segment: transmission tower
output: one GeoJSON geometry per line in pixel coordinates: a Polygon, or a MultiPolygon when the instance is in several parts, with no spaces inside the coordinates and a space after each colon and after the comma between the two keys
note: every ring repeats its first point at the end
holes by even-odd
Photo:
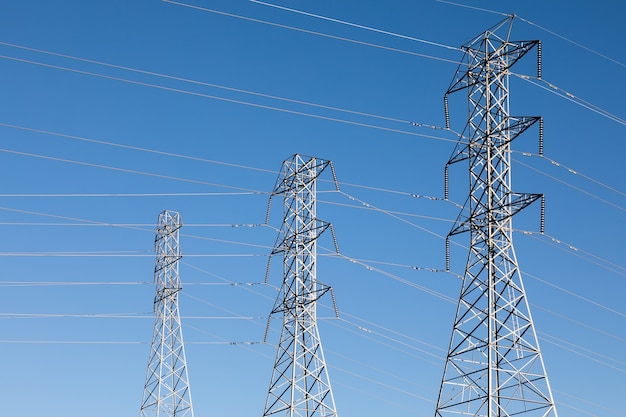
{"type": "Polygon", "coordinates": [[[283,321],[281,334],[263,416],[306,417],[336,417],[336,411],[316,320],[316,301],[331,288],[316,281],[316,240],[331,225],[316,218],[316,179],[328,166],[333,171],[332,162],[296,154],[289,160],[285,160],[271,196],[283,194],[284,208],[284,218],[281,231],[271,255],[283,253],[283,284],[271,314],[283,314],[283,321]]]}
{"type": "Polygon", "coordinates": [[[179,230],[182,224],[179,212],[165,211],[159,214],[155,240],[156,260],[154,276],[156,291],[154,302],[154,310],[156,318],[151,346],[147,373],[140,413],[140,417],[193,417],[193,412],[182,333],[178,302],[178,293],[182,288],[179,275],[178,262],[182,257],[179,244],[179,230]]]}
{"type": "MultiPolygon", "coordinates": [[[[510,143],[538,120],[540,124],[540,153],[542,146],[542,126],[540,117],[514,117],[509,115],[509,69],[532,48],[538,47],[538,74],[540,78],[541,47],[538,41],[509,41],[514,16],[511,16],[463,46],[466,62],[460,65],[445,96],[446,124],[449,128],[447,95],[463,89],[468,91],[469,115],[465,132],[446,166],[445,177],[447,198],[447,165],[465,160],[469,161],[470,187],[468,201],[448,236],[469,232],[470,248],[439,395],[435,416],[528,417],[558,417],[556,411],[512,242],[512,216],[535,201],[541,199],[541,228],[543,232],[543,196],[538,194],[520,194],[511,191],[511,172],[510,143]]],[[[446,265],[449,270],[449,240],[447,240],[446,265]]]]}

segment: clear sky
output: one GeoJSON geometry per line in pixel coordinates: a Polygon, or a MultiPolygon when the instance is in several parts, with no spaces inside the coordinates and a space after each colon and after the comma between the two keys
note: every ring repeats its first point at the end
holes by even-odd
{"type": "MultiPolygon", "coordinates": [[[[625,153],[626,3],[620,0],[467,2],[486,11],[436,1],[278,0],[271,2],[300,12],[244,0],[181,0],[185,5],[156,0],[58,1],[0,1],[0,226],[3,238],[0,242],[0,349],[3,359],[0,388],[3,416],[62,415],[66,417],[135,416],[139,413],[153,323],[152,313],[155,221],[164,209],[179,211],[183,219],[180,305],[195,416],[262,416],[281,320],[273,318],[267,342],[263,343],[266,322],[282,278],[280,257],[273,260],[267,285],[263,285],[268,258],[283,214],[280,198],[273,202],[269,226],[263,226],[269,196],[282,161],[297,152],[333,161],[342,193],[335,193],[329,172],[319,184],[318,217],[333,224],[342,257],[334,256],[330,235],[319,240],[318,279],[334,288],[340,319],[336,319],[329,296],[319,302],[319,327],[339,415],[433,415],[459,290],[469,236],[453,238],[451,274],[435,272],[444,268],[444,239],[467,195],[467,166],[458,163],[451,169],[450,202],[443,201],[443,168],[454,148],[456,136],[444,130],[412,125],[444,125],[443,98],[462,55],[457,48],[504,17],[494,11],[517,14],[511,39],[543,41],[543,81],[536,81],[536,53],[530,53],[514,67],[510,82],[511,115],[542,115],[545,122],[545,158],[537,156],[537,127],[533,127],[513,142],[513,190],[546,194],[546,232],[540,236],[538,204],[514,217],[514,242],[551,386],[561,416],[626,416],[622,401],[626,388],[626,292],[625,153]]],[[[467,116],[466,96],[458,92],[451,100],[451,128],[461,132],[467,116]]]]}

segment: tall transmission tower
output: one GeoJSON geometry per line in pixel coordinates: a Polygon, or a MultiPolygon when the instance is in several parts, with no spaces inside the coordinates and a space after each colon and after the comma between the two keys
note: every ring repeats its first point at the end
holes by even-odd
{"type": "MultiPolygon", "coordinates": [[[[510,41],[513,15],[463,46],[467,62],[460,65],[445,96],[446,124],[449,128],[447,101],[448,94],[464,89],[468,91],[469,115],[465,132],[446,166],[445,177],[447,198],[447,165],[467,160],[469,164],[470,182],[469,199],[447,238],[466,231],[470,233],[470,248],[436,409],[435,416],[528,417],[558,417],[555,407],[512,242],[512,216],[533,202],[541,198],[541,228],[543,232],[543,196],[539,194],[522,194],[511,191],[511,141],[539,120],[540,152],[542,148],[542,126],[540,117],[515,117],[509,115],[509,68],[533,48],[538,47],[538,76],[541,77],[541,50],[539,41],[510,41]]],[[[449,240],[446,241],[446,265],[449,270],[449,240]]]]}
{"type": "Polygon", "coordinates": [[[179,229],[183,226],[178,212],[164,211],[159,214],[155,240],[156,258],[154,277],[156,288],[154,303],[154,311],[156,317],[140,414],[141,417],[193,417],[193,412],[178,304],[178,293],[182,288],[179,275],[178,261],[182,257],[179,244],[179,229]]]}
{"type": "Polygon", "coordinates": [[[284,207],[284,220],[272,255],[283,253],[283,284],[271,314],[283,314],[282,329],[263,416],[306,417],[336,417],[337,413],[326,366],[316,320],[316,301],[331,288],[318,282],[316,278],[316,239],[332,225],[316,218],[316,179],[328,167],[334,172],[331,162],[296,154],[289,160],[285,160],[271,196],[283,195],[284,207]]]}

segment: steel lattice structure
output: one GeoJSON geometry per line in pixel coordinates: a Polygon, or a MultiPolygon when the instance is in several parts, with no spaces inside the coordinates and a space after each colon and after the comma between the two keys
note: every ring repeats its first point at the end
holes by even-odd
{"type": "Polygon", "coordinates": [[[316,321],[316,301],[331,288],[316,281],[316,240],[331,225],[316,218],[316,179],[331,163],[327,161],[295,154],[290,160],[283,161],[282,169],[271,196],[283,194],[284,218],[281,231],[272,254],[283,253],[283,284],[271,314],[283,314],[282,330],[263,416],[306,417],[333,417],[337,415],[316,321]]]}
{"type": "MultiPolygon", "coordinates": [[[[470,248],[439,395],[435,416],[528,417],[558,417],[556,411],[512,242],[512,216],[539,198],[543,202],[542,195],[514,193],[511,189],[511,141],[541,118],[535,117],[514,117],[509,115],[509,68],[536,46],[540,63],[540,45],[538,41],[509,41],[513,20],[511,16],[463,46],[466,62],[460,66],[446,94],[446,122],[448,126],[447,96],[451,93],[464,89],[468,91],[469,115],[465,133],[467,140],[461,139],[448,164],[468,160],[470,179],[469,199],[448,237],[464,232],[470,233],[470,248]]],[[[446,164],[446,199],[447,195],[447,168],[446,164]]]]}
{"type": "Polygon", "coordinates": [[[156,258],[154,276],[156,291],[154,302],[154,311],[156,317],[145,385],[140,414],[141,417],[193,417],[193,412],[178,304],[178,293],[182,288],[179,275],[178,261],[182,257],[179,244],[179,230],[182,224],[179,212],[165,211],[159,214],[155,240],[156,258]]]}

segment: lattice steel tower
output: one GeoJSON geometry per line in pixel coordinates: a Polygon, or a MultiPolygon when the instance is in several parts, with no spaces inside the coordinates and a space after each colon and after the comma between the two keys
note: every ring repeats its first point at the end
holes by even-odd
{"type": "MultiPolygon", "coordinates": [[[[468,92],[469,115],[465,133],[467,140],[461,138],[448,164],[468,160],[470,179],[469,199],[448,237],[464,232],[470,233],[470,249],[437,405],[435,416],[528,417],[558,417],[556,411],[512,243],[512,216],[536,200],[542,200],[542,216],[541,227],[543,231],[543,199],[541,195],[514,193],[511,189],[511,172],[510,143],[535,122],[540,121],[540,151],[542,147],[542,125],[539,117],[514,117],[509,115],[509,69],[533,47],[537,47],[540,64],[540,43],[536,41],[509,41],[513,15],[463,46],[466,62],[460,66],[446,94],[446,122],[448,126],[447,95],[466,88],[468,92]]],[[[446,164],[446,199],[447,195],[447,168],[446,164]]],[[[449,269],[449,254],[447,250],[447,265],[449,269]]]]}
{"type": "Polygon", "coordinates": [[[281,231],[272,254],[283,253],[283,284],[271,314],[283,314],[282,330],[263,416],[306,417],[333,417],[337,415],[316,321],[316,301],[331,288],[318,282],[316,278],[316,240],[331,225],[316,218],[316,179],[329,166],[332,171],[332,162],[296,154],[289,160],[284,161],[272,196],[283,194],[284,208],[284,219],[281,231]]]}
{"type": "Polygon", "coordinates": [[[179,244],[179,230],[182,224],[179,212],[165,211],[159,214],[155,240],[155,249],[157,254],[154,275],[156,290],[154,302],[154,311],[156,317],[145,385],[140,414],[141,417],[193,417],[193,412],[178,304],[178,293],[182,288],[179,275],[178,261],[182,257],[179,244]]]}

